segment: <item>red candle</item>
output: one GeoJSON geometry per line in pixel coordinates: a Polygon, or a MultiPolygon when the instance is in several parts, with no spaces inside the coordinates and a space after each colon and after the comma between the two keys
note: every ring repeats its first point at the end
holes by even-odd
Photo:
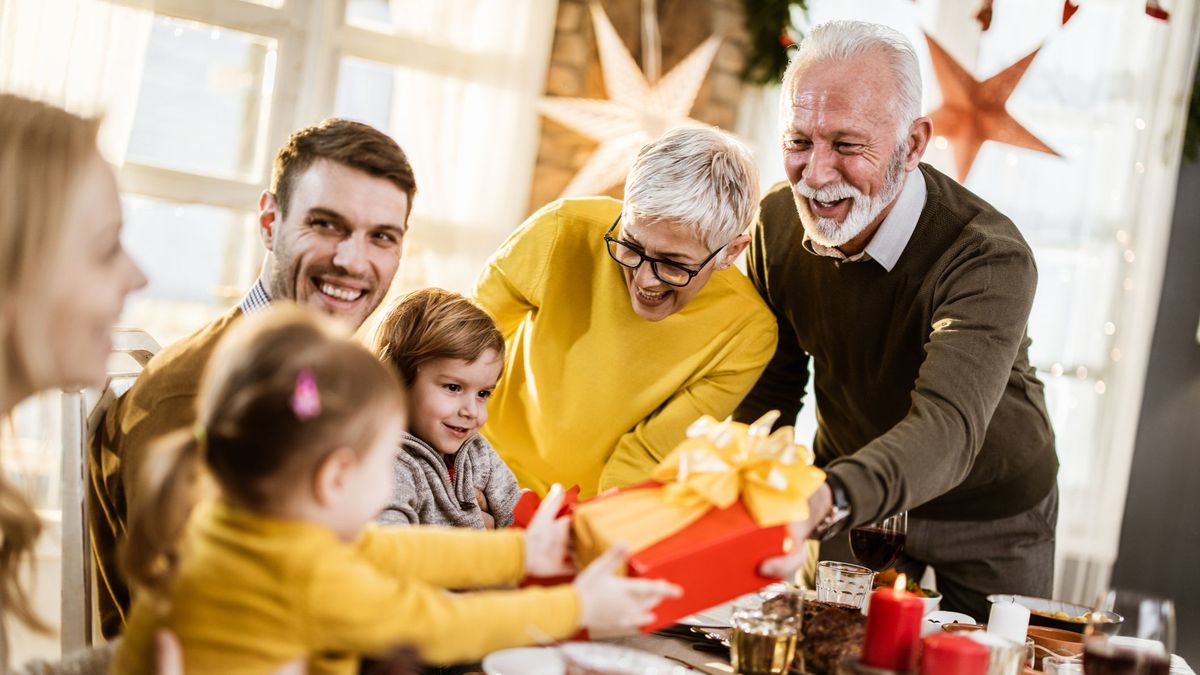
{"type": "Polygon", "coordinates": [[[922,617],[924,613],[922,600],[904,590],[906,580],[904,575],[900,575],[893,589],[880,588],[871,595],[861,662],[865,665],[876,668],[906,672],[916,671],[922,617]]]}
{"type": "Polygon", "coordinates": [[[989,648],[965,636],[942,633],[930,636],[924,640],[921,661],[921,675],[986,675],[989,663],[989,648]]]}

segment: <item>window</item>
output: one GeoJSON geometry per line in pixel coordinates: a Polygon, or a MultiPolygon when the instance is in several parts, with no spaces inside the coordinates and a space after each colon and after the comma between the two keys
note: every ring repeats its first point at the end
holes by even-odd
{"type": "MultiPolygon", "coordinates": [[[[489,254],[524,217],[537,140],[536,96],[540,96],[555,18],[555,0],[492,1],[488,0],[339,0],[304,2],[283,0],[71,0],[1,0],[0,39],[19,38],[0,44],[0,84],[51,97],[66,91],[65,106],[86,114],[105,113],[101,145],[118,165],[125,221],[123,240],[151,283],[129,299],[120,323],[144,329],[165,346],[234,305],[257,276],[264,254],[257,227],[258,196],[268,184],[272,157],[293,130],[335,114],[362,120],[396,137],[415,167],[419,189],[395,291],[433,284],[466,291],[489,254]],[[506,133],[481,144],[479,131],[500,128],[506,133]]],[[[61,405],[56,395],[45,395],[18,410],[14,438],[4,439],[6,471],[21,476],[52,523],[60,507],[61,405]]],[[[15,630],[11,660],[56,655],[58,642],[15,630]]],[[[57,540],[47,536],[45,555],[39,554],[39,577],[58,579],[57,540]]],[[[56,582],[40,586],[37,593],[41,613],[53,623],[58,612],[56,582]]]]}

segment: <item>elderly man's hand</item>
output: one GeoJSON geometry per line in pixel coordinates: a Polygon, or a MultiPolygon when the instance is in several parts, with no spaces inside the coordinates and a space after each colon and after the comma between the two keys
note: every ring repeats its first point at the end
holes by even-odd
{"type": "Polygon", "coordinates": [[[823,483],[820,487],[809,499],[809,518],[803,521],[789,523],[789,532],[791,539],[791,548],[787,554],[765,560],[760,568],[760,573],[764,576],[780,578],[790,578],[805,565],[808,547],[804,544],[817,525],[824,520],[832,509],[832,493],[828,485],[823,483]]]}

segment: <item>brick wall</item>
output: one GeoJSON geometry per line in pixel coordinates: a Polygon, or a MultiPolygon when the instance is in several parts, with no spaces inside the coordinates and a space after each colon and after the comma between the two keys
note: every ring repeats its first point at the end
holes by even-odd
{"type": "MultiPolygon", "coordinates": [[[[691,113],[694,119],[727,129],[734,128],[742,85],[740,78],[748,42],[741,0],[659,0],[657,4],[662,55],[660,69],[665,74],[710,35],[721,36],[723,41],[691,113]]],[[[545,88],[545,95],[602,99],[606,97],[588,5],[585,0],[559,0],[555,35],[545,88]]],[[[597,143],[573,130],[543,116],[538,152],[529,204],[530,212],[555,199],[591,154],[597,143]]],[[[636,61],[641,65],[641,0],[600,0],[600,4],[636,61]]],[[[617,184],[607,194],[620,198],[623,188],[617,184]]]]}

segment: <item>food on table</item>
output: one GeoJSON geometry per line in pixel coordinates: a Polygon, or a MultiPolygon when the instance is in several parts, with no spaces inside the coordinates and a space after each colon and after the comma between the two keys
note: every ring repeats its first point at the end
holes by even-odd
{"type": "MultiPolygon", "coordinates": [[[[877,573],[874,582],[874,587],[893,587],[899,574],[896,569],[892,568],[877,573]]],[[[907,591],[919,597],[928,598],[938,597],[941,595],[937,591],[923,588],[920,586],[918,581],[909,576],[906,586],[907,591]]]]}
{"type": "Polygon", "coordinates": [[[764,600],[761,607],[762,613],[772,618],[784,619],[800,614],[802,610],[803,602],[800,595],[796,593],[781,593],[764,600]]]}
{"type": "Polygon", "coordinates": [[[857,608],[831,603],[810,601],[804,603],[802,630],[804,638],[797,646],[803,657],[803,671],[820,675],[836,673],[839,662],[848,657],[861,657],[861,647],[865,632],[866,617],[857,608]]]}
{"type": "MultiPolygon", "coordinates": [[[[1086,612],[1078,616],[1072,616],[1062,611],[1049,612],[1033,609],[1031,609],[1031,613],[1044,617],[1075,623],[1087,624],[1091,616],[1092,612],[1086,612]]],[[[1110,623],[1114,620],[1109,616],[1103,614],[1096,617],[1095,621],[1101,623],[1110,623]]]]}

